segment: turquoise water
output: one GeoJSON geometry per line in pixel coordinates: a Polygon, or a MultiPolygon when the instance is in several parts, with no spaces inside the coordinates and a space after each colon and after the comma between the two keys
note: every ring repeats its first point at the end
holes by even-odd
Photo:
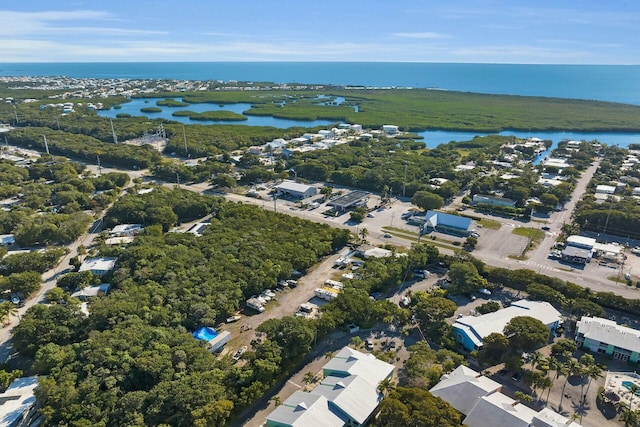
{"type": "MultiPolygon", "coordinates": [[[[252,106],[247,103],[227,104],[221,105],[210,103],[195,103],[185,107],[177,107],[157,106],[163,110],[157,113],[144,113],[140,111],[141,108],[150,107],[156,107],[156,101],[166,98],[147,98],[145,99],[133,99],[129,102],[122,104],[120,109],[100,110],[97,112],[99,116],[115,118],[118,114],[129,114],[133,116],[144,116],[152,119],[156,119],[160,118],[180,122],[186,124],[223,124],[257,126],[270,126],[278,128],[285,128],[301,126],[306,127],[325,126],[336,122],[324,120],[304,121],[277,118],[265,116],[247,116],[247,120],[242,121],[208,120],[193,120],[188,117],[175,117],[171,114],[176,111],[187,110],[197,112],[227,110],[238,114],[242,114],[252,106]]],[[[181,101],[181,98],[170,98],[181,101]]]]}
{"type": "MultiPolygon", "coordinates": [[[[630,133],[605,133],[599,132],[589,133],[567,132],[532,132],[510,131],[503,131],[498,135],[509,136],[514,136],[522,138],[535,137],[545,140],[549,140],[553,141],[553,145],[546,151],[541,154],[538,160],[543,158],[556,148],[558,143],[563,140],[583,140],[590,141],[597,140],[608,145],[617,145],[621,147],[626,147],[632,143],[640,143],[640,134],[630,133]]],[[[485,136],[489,133],[445,131],[434,131],[430,131],[418,132],[422,137],[427,148],[434,148],[438,145],[452,141],[465,141],[473,139],[476,136],[485,136]]]]}
{"type": "Polygon", "coordinates": [[[487,93],[600,100],[640,105],[640,66],[604,65],[540,65],[506,64],[405,63],[325,62],[213,62],[204,63],[170,62],[166,63],[8,63],[0,64],[0,76],[67,76],[71,77],[156,79],[265,81],[279,83],[358,85],[381,87],[401,86],[487,93]]]}
{"type": "MultiPolygon", "coordinates": [[[[631,389],[634,384],[633,382],[627,381],[622,381],[621,385],[629,390],[631,390],[631,389]]],[[[640,391],[636,392],[635,391],[635,395],[640,396],[640,391]]]]}
{"type": "Polygon", "coordinates": [[[215,338],[218,334],[213,328],[206,327],[202,327],[198,329],[192,334],[194,338],[199,339],[205,341],[210,341],[215,338]]]}

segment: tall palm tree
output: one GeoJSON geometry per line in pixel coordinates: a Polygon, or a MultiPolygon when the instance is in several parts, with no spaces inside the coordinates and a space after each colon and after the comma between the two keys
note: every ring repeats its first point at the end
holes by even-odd
{"type": "Polygon", "coordinates": [[[544,359],[544,356],[540,353],[536,351],[530,355],[531,370],[532,369],[544,359]]]}
{"type": "Polygon", "coordinates": [[[335,353],[336,352],[330,351],[329,351],[324,354],[325,359],[332,359],[334,357],[335,353]]]}
{"type": "Polygon", "coordinates": [[[395,389],[395,385],[390,377],[388,377],[379,382],[379,383],[377,387],[378,392],[386,396],[389,393],[395,389]]]}
{"type": "Polygon", "coordinates": [[[366,241],[366,237],[368,236],[368,232],[367,228],[362,228],[359,233],[363,242],[366,241]]]}
{"type": "MultiPolygon", "coordinates": [[[[551,357],[550,364],[555,372],[554,382],[562,376],[568,376],[569,372],[567,365],[559,360],[551,357]]],[[[547,398],[547,402],[548,400],[551,389],[550,387],[547,398]]],[[[562,395],[564,395],[564,387],[563,385],[562,395]]],[[[560,407],[562,402],[562,396],[561,398],[560,407]]],[[[566,381],[565,384],[566,386],[566,381]]]]}
{"type": "Polygon", "coordinates": [[[569,377],[574,375],[581,371],[581,364],[575,359],[570,359],[565,363],[566,371],[565,382],[564,382],[561,395],[561,399],[559,405],[559,410],[562,411],[562,402],[564,397],[566,385],[569,377]]]}
{"type": "Polygon", "coordinates": [[[588,378],[589,378],[586,391],[582,396],[581,404],[580,419],[580,424],[582,421],[582,415],[584,412],[584,407],[586,403],[586,397],[588,393],[592,380],[596,379],[596,380],[602,377],[602,369],[598,364],[594,364],[586,367],[585,372],[588,378]]]}
{"type": "Polygon", "coordinates": [[[640,420],[640,413],[637,411],[635,411],[630,408],[623,405],[620,412],[620,420],[624,423],[625,427],[636,426],[640,420]]]}
{"type": "Polygon", "coordinates": [[[282,402],[280,397],[276,395],[269,400],[273,401],[276,407],[280,406],[282,402]]]}

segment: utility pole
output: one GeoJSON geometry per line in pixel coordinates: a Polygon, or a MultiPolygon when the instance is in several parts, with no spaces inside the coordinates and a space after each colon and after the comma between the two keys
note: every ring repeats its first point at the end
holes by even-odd
{"type": "Polygon", "coordinates": [[[56,116],[57,130],[60,130],[59,118],[56,116]]]}
{"type": "Polygon", "coordinates": [[[176,173],[176,179],[177,185],[179,188],[180,184],[179,173],[176,173]]]}
{"type": "Polygon", "coordinates": [[[17,108],[15,104],[13,105],[14,107],[14,111],[15,121],[17,125],[18,123],[17,108]]]}
{"type": "Polygon", "coordinates": [[[184,124],[183,127],[183,134],[185,150],[185,156],[188,157],[188,150],[187,143],[186,130],[184,124]]]}
{"type": "Polygon", "coordinates": [[[49,155],[50,154],[48,145],[46,137],[46,135],[43,135],[44,142],[46,153],[49,155]]]}
{"type": "Polygon", "coordinates": [[[97,159],[98,173],[100,177],[101,175],[101,165],[99,155],[97,155],[97,159]]]}
{"type": "Polygon", "coordinates": [[[112,119],[110,117],[110,122],[114,144],[118,144],[117,138],[114,127],[112,119]]]}
{"type": "Polygon", "coordinates": [[[277,206],[276,201],[277,203],[277,198],[276,194],[273,195],[274,209],[274,213],[278,212],[277,211],[277,206]]]}
{"type": "Polygon", "coordinates": [[[408,163],[406,160],[404,163],[404,174],[403,187],[402,196],[405,197],[406,183],[407,175],[407,171],[408,163]]]}
{"type": "Polygon", "coordinates": [[[614,200],[615,200],[613,196],[610,196],[611,201],[610,206],[608,212],[603,230],[603,234],[606,234],[606,231],[608,224],[612,208],[614,200]]]}

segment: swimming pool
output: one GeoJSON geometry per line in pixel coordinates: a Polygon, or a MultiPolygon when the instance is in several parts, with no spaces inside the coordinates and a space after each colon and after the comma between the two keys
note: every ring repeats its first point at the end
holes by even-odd
{"type": "Polygon", "coordinates": [[[209,327],[201,327],[194,331],[192,335],[192,336],[197,339],[206,341],[210,341],[214,339],[218,334],[213,328],[209,327]]]}
{"type": "MultiPolygon", "coordinates": [[[[630,381],[622,381],[621,384],[624,387],[628,390],[631,390],[632,386],[636,384],[635,383],[630,381]]],[[[640,390],[639,390],[634,393],[636,396],[640,396],[640,390]]]]}

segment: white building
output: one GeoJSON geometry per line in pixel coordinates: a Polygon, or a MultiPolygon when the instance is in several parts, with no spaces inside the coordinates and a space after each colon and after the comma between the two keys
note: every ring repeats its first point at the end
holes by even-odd
{"type": "Polygon", "coordinates": [[[278,197],[279,196],[289,196],[300,199],[304,199],[316,195],[318,191],[316,187],[310,186],[305,184],[297,183],[293,181],[284,180],[281,184],[276,187],[278,197]]]}
{"type": "Polygon", "coordinates": [[[267,416],[266,427],[306,427],[310,426],[319,427],[338,427],[366,425],[370,420],[383,396],[377,389],[379,383],[383,380],[392,377],[394,366],[378,359],[373,355],[359,352],[348,347],[344,347],[340,352],[323,367],[323,381],[310,392],[297,391],[267,416]]]}
{"type": "Polygon", "coordinates": [[[583,316],[576,324],[576,339],[578,346],[590,351],[597,353],[605,354],[615,359],[634,363],[638,363],[640,358],[640,331],[635,329],[619,325],[614,321],[602,318],[583,316]]]}
{"type": "Polygon", "coordinates": [[[504,328],[514,317],[523,316],[528,316],[538,319],[544,323],[549,329],[554,330],[558,325],[562,315],[548,302],[530,301],[524,299],[513,303],[508,307],[497,311],[479,316],[464,316],[456,320],[453,327],[457,341],[461,343],[465,349],[471,351],[479,349],[482,345],[483,338],[493,333],[503,333],[504,328]]]}
{"type": "Polygon", "coordinates": [[[0,393],[0,427],[10,427],[31,425],[29,419],[35,415],[35,410],[36,400],[34,392],[38,384],[38,376],[19,378],[14,380],[4,393],[0,393]]]}
{"type": "Polygon", "coordinates": [[[117,259],[116,257],[101,257],[97,258],[86,258],[80,267],[78,271],[90,271],[96,275],[101,276],[114,269],[117,259]]]}
{"type": "Polygon", "coordinates": [[[394,135],[398,134],[399,130],[398,126],[392,125],[383,125],[383,132],[384,132],[388,135],[394,135]]]}
{"type": "Polygon", "coordinates": [[[547,408],[538,412],[520,403],[501,393],[501,385],[473,370],[464,366],[460,366],[452,372],[443,376],[439,383],[434,386],[430,391],[434,396],[440,397],[460,412],[466,416],[463,423],[470,427],[494,427],[498,426],[519,427],[580,427],[580,425],[547,408]]]}
{"type": "Polygon", "coordinates": [[[112,236],[133,236],[138,234],[145,229],[141,224],[121,224],[113,227],[109,234],[112,236]]]}
{"type": "Polygon", "coordinates": [[[468,415],[481,397],[500,391],[502,386],[498,383],[465,366],[461,365],[449,374],[443,375],[439,383],[434,386],[430,391],[433,395],[441,398],[449,403],[461,413],[468,415]]]}
{"type": "Polygon", "coordinates": [[[616,186],[606,185],[597,185],[596,188],[596,194],[607,194],[611,195],[615,193],[616,189],[616,186]]]}

